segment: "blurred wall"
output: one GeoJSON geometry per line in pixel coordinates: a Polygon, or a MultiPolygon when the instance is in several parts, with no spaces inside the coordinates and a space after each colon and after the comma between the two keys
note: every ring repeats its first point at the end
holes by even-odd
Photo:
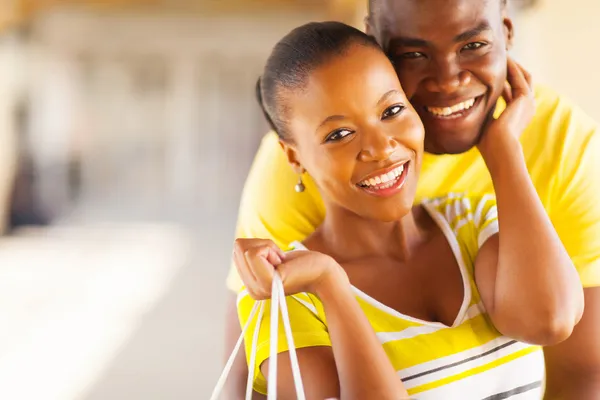
{"type": "Polygon", "coordinates": [[[47,207],[62,214],[75,208],[88,213],[114,214],[154,218],[176,212],[184,216],[196,212],[231,212],[236,210],[240,190],[261,137],[268,130],[253,95],[255,82],[274,43],[292,28],[308,20],[323,16],[296,11],[247,14],[185,15],[174,13],[120,13],[58,12],[44,17],[34,24],[29,45],[31,126],[28,135],[39,175],[38,196],[47,207]]]}
{"type": "Polygon", "coordinates": [[[21,78],[23,48],[18,36],[13,34],[5,34],[0,39],[0,236],[4,232],[8,220],[18,153],[17,142],[16,122],[14,115],[17,108],[21,78]]]}
{"type": "Polygon", "coordinates": [[[600,75],[597,71],[600,67],[600,46],[598,42],[600,35],[600,0],[542,0],[531,9],[517,15],[516,20],[516,45],[513,52],[523,64],[532,72],[534,80],[549,85],[559,92],[568,96],[574,100],[599,122],[600,120],[600,108],[598,98],[600,91],[600,75]]]}

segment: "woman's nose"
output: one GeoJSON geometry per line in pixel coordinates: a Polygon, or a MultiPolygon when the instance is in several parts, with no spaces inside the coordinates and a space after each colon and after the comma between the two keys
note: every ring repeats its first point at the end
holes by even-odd
{"type": "Polygon", "coordinates": [[[390,158],[397,149],[399,145],[394,137],[383,132],[377,132],[373,131],[366,135],[368,137],[363,142],[362,150],[359,155],[359,159],[366,162],[371,161],[384,161],[390,158]]]}

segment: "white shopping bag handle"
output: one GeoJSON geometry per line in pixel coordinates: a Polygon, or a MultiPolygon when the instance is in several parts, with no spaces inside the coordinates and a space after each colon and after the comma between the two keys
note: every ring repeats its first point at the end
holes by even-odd
{"type": "MultiPolygon", "coordinates": [[[[275,270],[273,279],[271,301],[270,351],[267,398],[269,400],[276,400],[277,390],[277,360],[278,328],[279,308],[281,311],[285,334],[288,345],[292,371],[297,397],[298,400],[305,400],[305,396],[296,352],[294,343],[283,285],[279,274],[275,270]]],[[[258,338],[264,310],[264,301],[257,301],[254,306],[230,357],[227,362],[214,390],[210,399],[217,400],[222,392],[225,383],[233,364],[235,358],[240,348],[247,330],[257,311],[259,312],[255,329],[251,351],[246,396],[246,400],[251,399],[258,338]]]]}

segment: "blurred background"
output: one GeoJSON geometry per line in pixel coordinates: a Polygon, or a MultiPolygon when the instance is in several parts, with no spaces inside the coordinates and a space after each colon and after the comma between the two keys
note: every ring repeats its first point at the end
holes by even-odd
{"type": "MultiPolygon", "coordinates": [[[[254,100],[254,85],[272,45],[293,27],[311,20],[337,19],[362,27],[366,0],[4,0],[0,2],[0,250],[0,399],[92,399],[207,399],[222,368],[223,326],[226,294],[225,283],[240,193],[253,156],[267,127],[254,100]]],[[[517,37],[513,55],[532,71],[537,82],[546,83],[577,101],[589,113],[600,121],[597,97],[600,87],[596,72],[600,50],[592,38],[600,37],[600,3],[596,0],[513,0],[517,37]]]]}

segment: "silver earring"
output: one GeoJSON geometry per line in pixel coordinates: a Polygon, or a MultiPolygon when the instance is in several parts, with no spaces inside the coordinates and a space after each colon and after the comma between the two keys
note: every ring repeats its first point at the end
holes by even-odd
{"type": "Polygon", "coordinates": [[[300,174],[298,183],[295,186],[295,190],[297,193],[301,193],[305,191],[305,186],[302,180],[302,178],[301,174],[300,174]]]}

